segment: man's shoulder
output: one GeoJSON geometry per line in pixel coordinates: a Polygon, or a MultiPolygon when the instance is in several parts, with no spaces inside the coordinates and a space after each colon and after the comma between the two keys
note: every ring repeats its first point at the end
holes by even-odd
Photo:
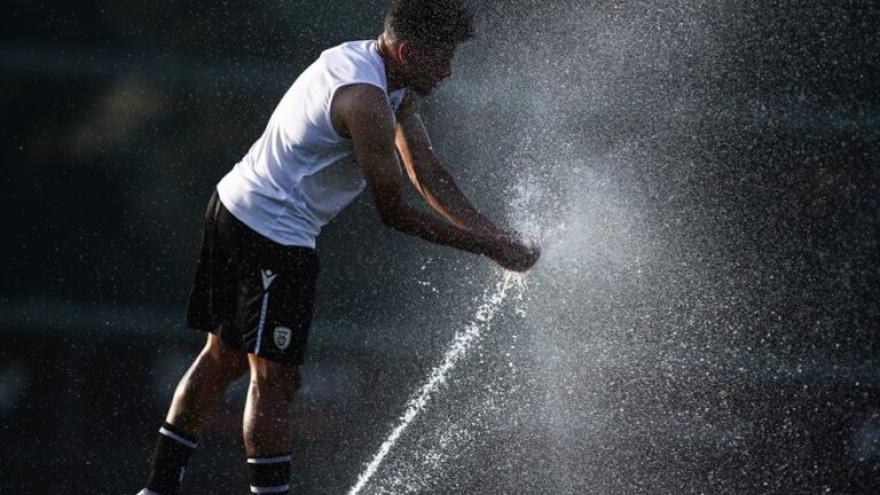
{"type": "Polygon", "coordinates": [[[369,134],[375,138],[387,133],[389,141],[393,132],[394,118],[387,97],[382,89],[368,84],[353,84],[340,88],[337,92],[331,105],[331,121],[339,134],[348,138],[352,137],[351,129],[369,129],[369,134]]]}
{"type": "Polygon", "coordinates": [[[325,53],[330,52],[341,52],[348,51],[354,53],[365,51],[371,44],[375,43],[375,40],[356,40],[344,42],[329,48],[324,51],[325,53]]]}
{"type": "Polygon", "coordinates": [[[360,40],[356,41],[345,42],[324,50],[321,55],[320,59],[328,59],[334,62],[345,60],[351,61],[357,63],[366,63],[370,65],[375,65],[371,57],[371,50],[375,42],[370,40],[360,40]]]}
{"type": "Polygon", "coordinates": [[[354,83],[340,87],[336,93],[333,104],[338,105],[354,112],[381,113],[385,113],[390,108],[388,99],[384,90],[374,85],[366,83],[354,83]]]}
{"type": "Polygon", "coordinates": [[[335,85],[341,85],[361,82],[376,85],[382,88],[386,87],[387,83],[384,71],[384,66],[375,47],[375,41],[368,40],[344,43],[324,51],[319,59],[324,68],[334,81],[335,85]]]}

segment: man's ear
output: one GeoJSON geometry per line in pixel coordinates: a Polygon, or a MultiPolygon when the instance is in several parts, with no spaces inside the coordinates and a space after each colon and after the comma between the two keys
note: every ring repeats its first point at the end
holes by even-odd
{"type": "Polygon", "coordinates": [[[396,52],[399,61],[404,64],[408,62],[411,50],[411,43],[408,41],[403,41],[398,44],[396,52]]]}

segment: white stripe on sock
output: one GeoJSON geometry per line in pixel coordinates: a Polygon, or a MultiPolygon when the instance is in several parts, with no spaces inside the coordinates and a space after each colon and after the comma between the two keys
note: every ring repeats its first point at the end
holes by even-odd
{"type": "Polygon", "coordinates": [[[256,487],[251,485],[251,492],[259,494],[266,493],[280,493],[289,491],[289,484],[284,485],[271,487],[256,487]]]}
{"type": "Polygon", "coordinates": [[[260,350],[263,331],[265,324],[269,294],[267,290],[263,297],[260,316],[260,322],[259,320],[257,339],[254,354],[258,356],[260,350]]]}
{"type": "Polygon", "coordinates": [[[197,449],[197,443],[191,441],[173,432],[168,430],[164,426],[159,428],[159,432],[164,435],[192,449],[197,449]]]}
{"type": "Polygon", "coordinates": [[[247,463],[252,464],[268,464],[275,463],[288,462],[292,460],[292,455],[288,454],[289,455],[284,455],[272,457],[252,458],[247,458],[247,463]]]}

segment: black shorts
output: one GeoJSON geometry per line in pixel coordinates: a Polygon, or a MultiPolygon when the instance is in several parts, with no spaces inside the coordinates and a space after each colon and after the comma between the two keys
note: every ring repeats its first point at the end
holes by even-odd
{"type": "Polygon", "coordinates": [[[226,343],[241,350],[273,361],[298,365],[302,364],[313,312],[315,288],[319,267],[318,259],[314,249],[303,247],[281,245],[257,233],[236,218],[222,205],[215,190],[209,202],[205,216],[201,248],[186,317],[187,327],[216,334],[226,343]]]}

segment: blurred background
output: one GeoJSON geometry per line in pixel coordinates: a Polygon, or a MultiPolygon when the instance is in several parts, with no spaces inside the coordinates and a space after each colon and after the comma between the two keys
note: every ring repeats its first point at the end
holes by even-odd
{"type": "MultiPolygon", "coordinates": [[[[479,37],[458,50],[454,77],[420,105],[437,150],[463,190],[491,217],[543,240],[545,257],[509,299],[361,493],[569,494],[698,493],[880,493],[880,262],[880,217],[879,6],[874,2],[602,1],[492,1],[475,2],[479,37]]],[[[4,493],[136,493],[146,480],[149,453],[177,382],[205,338],[182,327],[196,257],[204,208],[214,186],[260,135],[276,103],[300,72],[327,47],[379,35],[386,1],[118,2],[11,2],[0,20],[0,71],[3,179],[0,308],[0,490],[4,493]]],[[[468,327],[502,275],[487,261],[405,237],[382,227],[366,194],[321,233],[318,249],[322,264],[317,309],[297,412],[293,488],[301,494],[346,493],[459,331],[468,327]]],[[[240,429],[245,379],[228,392],[189,469],[183,493],[247,493],[247,475],[240,429]]]]}

